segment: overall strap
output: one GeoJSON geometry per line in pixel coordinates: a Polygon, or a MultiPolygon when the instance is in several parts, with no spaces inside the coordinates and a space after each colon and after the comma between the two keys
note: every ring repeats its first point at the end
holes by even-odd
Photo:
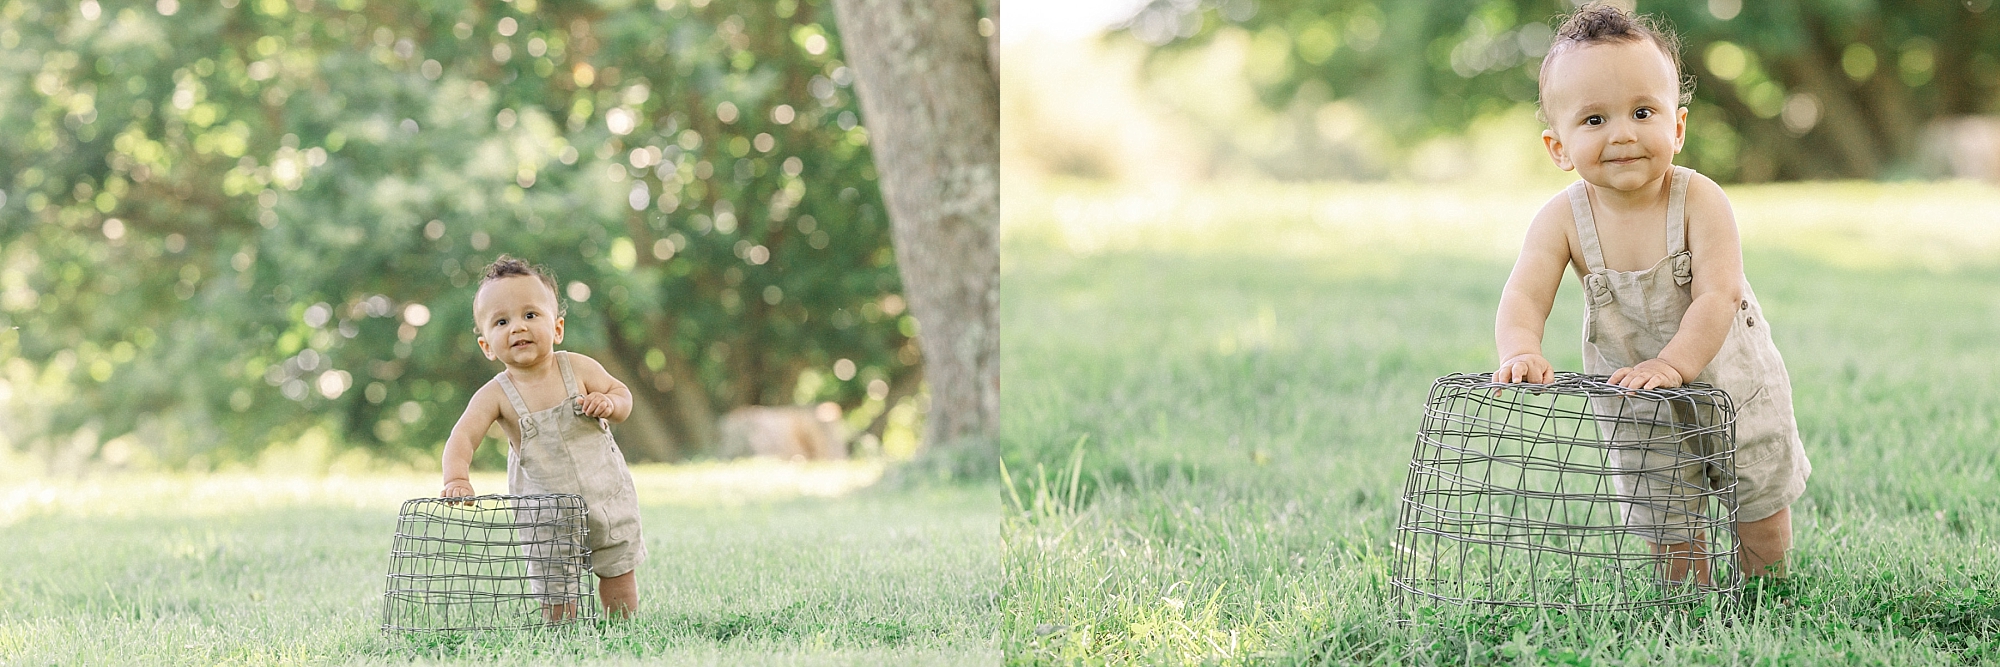
{"type": "Polygon", "coordinates": [[[503,371],[497,375],[496,379],[510,402],[516,411],[518,417],[525,418],[531,413],[506,372],[503,371]]]}
{"type": "Polygon", "coordinates": [[[583,394],[574,376],[567,351],[556,351],[556,357],[566,392],[568,396],[579,396],[583,394]]]}
{"type": "Polygon", "coordinates": [[[1667,254],[1671,256],[1687,251],[1686,234],[1686,214],[1685,209],[1687,186],[1694,171],[1686,167],[1676,166],[1672,178],[1666,218],[1667,254]]]}
{"type": "Polygon", "coordinates": [[[1577,233],[1589,272],[1596,273],[1605,270],[1605,265],[1587,194],[1585,181],[1578,179],[1566,191],[1571,203],[1577,233]]]}

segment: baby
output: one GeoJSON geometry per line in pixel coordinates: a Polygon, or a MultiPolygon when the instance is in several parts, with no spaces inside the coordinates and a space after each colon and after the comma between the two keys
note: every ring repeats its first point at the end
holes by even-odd
{"type": "MultiPolygon", "coordinates": [[[[1541,137],[1555,165],[1582,177],[1538,211],[1503,292],[1495,326],[1501,360],[1494,382],[1551,383],[1552,367],[1540,352],[1543,331],[1566,266],[1575,272],[1587,291],[1583,357],[1586,373],[1609,375],[1609,382],[1631,389],[1673,388],[1697,380],[1726,390],[1737,408],[1735,474],[1740,566],[1748,576],[1783,576],[1792,534],[1789,507],[1802,494],[1811,471],[1794,420],[1789,379],[1759,304],[1743,274],[1738,235],[1729,203],[1718,184],[1671,162],[1684,143],[1692,78],[1682,76],[1677,37],[1644,18],[1604,5],[1586,5],[1567,17],[1540,68],[1540,106],[1548,128],[1541,137]]],[[[1627,502],[1625,521],[1667,558],[1668,580],[1709,583],[1708,561],[1684,511],[1662,510],[1669,502],[1627,502]]],[[[1662,474],[1619,475],[1620,494],[1640,500],[1678,488],[1719,488],[1730,481],[1705,466],[1688,464],[1662,474]]],[[[1637,470],[1657,464],[1633,451],[1617,462],[1623,470],[1637,470]]]]}
{"type": "MultiPolygon", "coordinates": [[[[487,358],[501,361],[506,368],[475,393],[450,434],[442,455],[443,498],[475,495],[468,478],[470,460],[490,426],[497,420],[509,438],[508,467],[509,492],[518,495],[569,493],[584,497],[592,569],[600,579],[600,592],[606,615],[616,618],[636,613],[638,603],[635,569],[648,555],[642,538],[633,481],[610,431],[609,422],[621,422],[630,414],[633,399],[629,389],[589,356],[553,350],[562,341],[564,325],[553,276],[548,270],[502,254],[487,268],[473,303],[478,343],[487,358]]],[[[563,591],[549,591],[539,564],[531,561],[529,573],[544,599],[564,599],[563,591]]],[[[574,616],[574,601],[546,603],[544,613],[553,621],[574,616]]]]}

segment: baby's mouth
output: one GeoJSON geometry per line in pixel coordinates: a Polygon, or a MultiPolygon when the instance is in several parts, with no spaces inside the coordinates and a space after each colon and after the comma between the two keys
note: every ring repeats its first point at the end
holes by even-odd
{"type": "Polygon", "coordinates": [[[520,348],[526,346],[532,345],[534,343],[530,340],[523,340],[514,342],[511,346],[513,348],[520,348]]]}

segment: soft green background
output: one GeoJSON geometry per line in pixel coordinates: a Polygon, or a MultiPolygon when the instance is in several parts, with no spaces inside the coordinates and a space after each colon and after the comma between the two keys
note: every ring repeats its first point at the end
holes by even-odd
{"type": "MultiPolygon", "coordinates": [[[[1202,119],[1207,138],[1249,155],[1264,173],[1285,179],[1376,178],[1385,173],[1407,173],[1409,150],[1428,139],[1458,135],[1485,121],[1534,109],[1543,57],[1565,17],[1580,3],[1551,0],[1205,0],[1139,2],[1112,39],[1147,47],[1146,63],[1159,84],[1189,77],[1188,67],[1218,51],[1239,53],[1228,84],[1249,83],[1258,106],[1281,115],[1281,141],[1257,140],[1254,120],[1225,116],[1202,119]],[[1364,111],[1369,130],[1344,129],[1351,111],[1364,111]],[[1395,149],[1371,145],[1378,130],[1395,149]]],[[[1836,178],[1878,178],[1947,173],[1941,155],[1951,137],[1926,136],[1960,115],[2000,113],[2000,13],[1990,0],[1946,2],[1762,2],[1737,0],[1603,2],[1634,11],[1677,36],[1689,117],[1688,144],[1679,161],[1726,183],[1836,178]]],[[[1198,94],[1164,101],[1200,116],[1206,101],[1198,94]]]]}

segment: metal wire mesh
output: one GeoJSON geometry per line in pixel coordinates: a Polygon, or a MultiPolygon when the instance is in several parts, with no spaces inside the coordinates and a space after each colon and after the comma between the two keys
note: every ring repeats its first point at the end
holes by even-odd
{"type": "Polygon", "coordinates": [[[403,503],[393,542],[384,609],[384,631],[462,631],[519,629],[559,625],[597,619],[599,604],[586,543],[586,508],[582,497],[574,494],[490,495],[454,499],[418,498],[403,503]]]}
{"type": "Polygon", "coordinates": [[[1592,610],[1619,610],[1694,601],[1716,594],[1733,595],[1741,590],[1735,529],[1734,407],[1727,393],[1702,383],[1674,389],[1630,390],[1608,384],[1605,377],[1562,372],[1552,384],[1495,384],[1487,374],[1457,374],[1438,379],[1430,391],[1401,503],[1391,581],[1402,609],[1423,602],[1592,610]],[[1670,558],[1656,552],[1668,546],[1693,551],[1670,558]]]}

